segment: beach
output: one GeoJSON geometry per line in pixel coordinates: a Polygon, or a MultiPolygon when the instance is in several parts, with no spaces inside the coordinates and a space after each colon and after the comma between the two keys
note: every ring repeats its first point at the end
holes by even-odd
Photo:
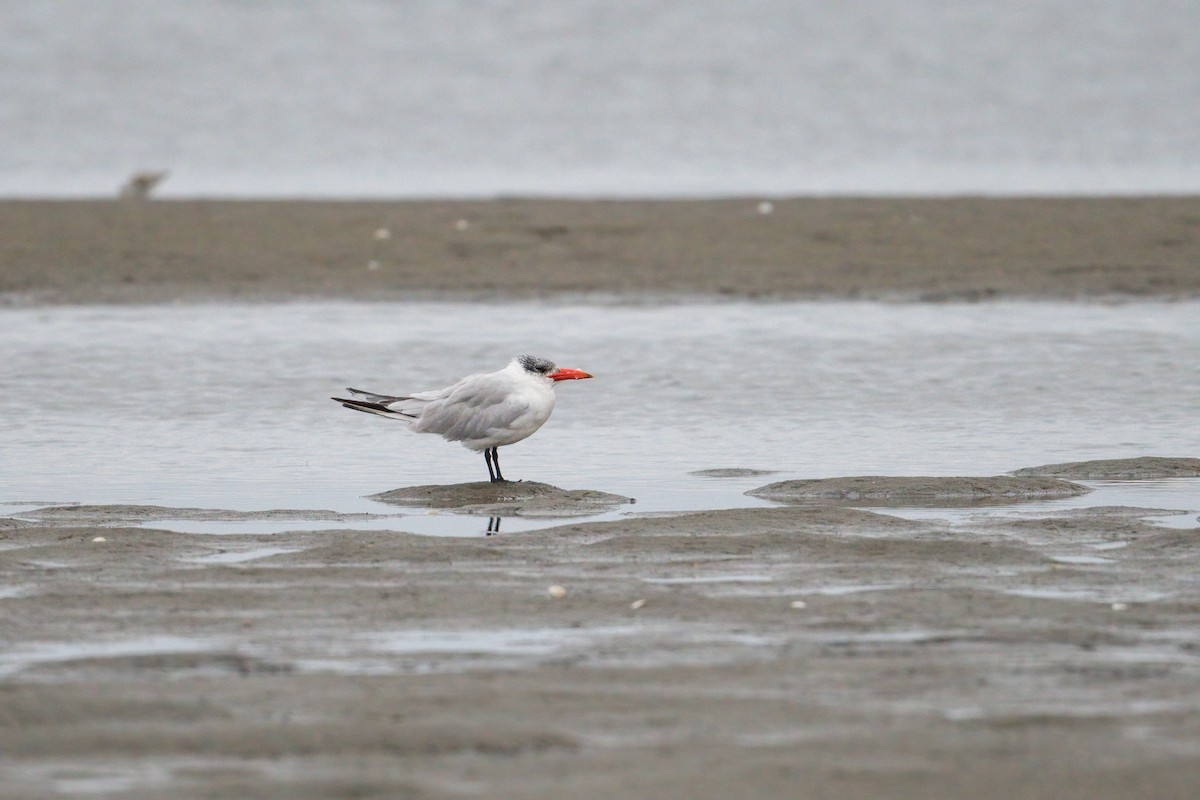
{"type": "MultiPolygon", "coordinates": [[[[1192,798],[1200,781],[1200,606],[1195,512],[1107,503],[1125,485],[1194,486],[1200,453],[1152,452],[1147,460],[1080,459],[1070,464],[1011,463],[1009,475],[792,481],[719,462],[691,465],[716,487],[740,480],[773,505],[642,514],[630,498],[601,496],[597,485],[531,490],[534,484],[395,487],[397,511],[436,504],[440,513],[553,520],[548,527],[461,538],[406,533],[405,517],[292,509],[265,495],[254,509],[167,507],[131,502],[37,504],[38,497],[0,497],[0,798],[455,797],[1192,798]],[[1070,504],[1024,515],[1021,507],[1058,496],[1070,504]],[[180,532],[181,523],[224,526],[221,536],[180,532]],[[600,507],[628,512],[592,521],[600,507]]],[[[626,304],[811,300],[928,304],[1017,300],[1115,304],[1193,302],[1200,294],[1200,198],[988,199],[751,198],[688,201],[0,201],[0,314],[64,307],[453,300],[473,303],[613,297],[626,304]]]]}
{"type": "Polygon", "coordinates": [[[1194,297],[1200,293],[1200,197],[1157,198],[1029,199],[1009,198],[889,199],[818,198],[669,201],[592,201],[526,200],[397,202],[111,201],[0,201],[0,296],[31,303],[153,302],[307,298],[377,300],[434,297],[544,296],[559,293],[948,300],[998,298],[1194,297]]]}

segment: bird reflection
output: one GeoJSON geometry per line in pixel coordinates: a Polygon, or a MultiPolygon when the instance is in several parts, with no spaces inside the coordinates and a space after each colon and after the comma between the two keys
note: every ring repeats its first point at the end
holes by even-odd
{"type": "Polygon", "coordinates": [[[490,516],[489,519],[486,535],[490,536],[500,534],[500,529],[501,517],[497,516],[490,516]]]}

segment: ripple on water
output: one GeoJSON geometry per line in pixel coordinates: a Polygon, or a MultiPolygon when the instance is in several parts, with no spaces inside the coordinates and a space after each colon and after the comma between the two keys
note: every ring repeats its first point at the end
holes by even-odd
{"type": "MultiPolygon", "coordinates": [[[[495,368],[517,352],[533,351],[587,368],[597,379],[560,389],[556,414],[538,435],[506,449],[505,472],[569,489],[598,490],[637,499],[636,513],[769,505],[743,496],[775,471],[779,480],[865,475],[998,475],[1025,466],[1085,459],[1200,452],[1200,429],[1193,424],[1200,372],[1178,367],[1200,362],[1199,303],[996,303],[976,304],[792,303],[528,303],[305,303],[247,306],[2,308],[0,343],[10,378],[0,400],[6,459],[23,467],[6,473],[0,502],[117,503],[253,511],[275,508],[382,514],[392,511],[369,496],[406,486],[461,483],[487,474],[479,455],[377,418],[348,413],[327,398],[348,384],[399,390],[438,387],[468,372],[495,368]]],[[[450,521],[415,515],[399,520],[394,529],[444,535],[488,533],[486,517],[450,521]]],[[[528,530],[552,523],[503,518],[502,530],[528,530]]]]}

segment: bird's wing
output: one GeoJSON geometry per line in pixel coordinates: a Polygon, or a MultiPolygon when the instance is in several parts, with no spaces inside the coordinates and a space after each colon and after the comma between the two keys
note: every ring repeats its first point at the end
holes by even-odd
{"type": "Polygon", "coordinates": [[[516,389],[512,380],[501,372],[470,376],[447,388],[443,396],[429,400],[419,420],[414,426],[414,430],[439,434],[450,440],[467,442],[486,439],[497,431],[507,429],[529,409],[529,398],[516,389]]]}
{"type": "Polygon", "coordinates": [[[380,404],[385,404],[396,401],[406,399],[405,397],[385,395],[347,387],[347,391],[355,397],[370,402],[380,404]]]}
{"type": "Polygon", "coordinates": [[[353,399],[333,397],[333,399],[349,409],[372,413],[382,416],[399,418],[410,422],[418,417],[428,402],[437,396],[437,392],[418,393],[411,396],[395,396],[379,394],[347,387],[347,391],[354,396],[353,399]]]}

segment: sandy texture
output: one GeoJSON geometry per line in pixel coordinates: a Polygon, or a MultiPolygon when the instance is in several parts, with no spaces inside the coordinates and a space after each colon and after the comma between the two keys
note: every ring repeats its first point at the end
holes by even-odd
{"type": "Polygon", "coordinates": [[[385,299],[447,295],[478,297],[573,292],[908,298],[1066,297],[1124,295],[1175,297],[1200,295],[1200,198],[1050,199],[798,199],[774,201],[772,214],[759,214],[757,200],[630,202],[534,200],[438,202],[0,201],[0,296],[11,302],[116,302],[303,297],[385,299]]]}
{"type": "Polygon", "coordinates": [[[495,483],[484,482],[444,485],[423,485],[392,490],[370,496],[375,500],[399,506],[450,509],[462,513],[484,516],[536,516],[559,517],[584,516],[611,510],[635,502],[631,498],[593,490],[568,490],[535,481],[507,481],[495,483]]]}
{"type": "Polygon", "coordinates": [[[784,502],[818,501],[853,504],[890,505],[952,505],[985,502],[1000,502],[1081,495],[1090,491],[1087,487],[1054,478],[1001,476],[989,477],[915,477],[856,476],[836,478],[781,481],[749,491],[749,495],[784,502]]]}
{"type": "MultiPolygon", "coordinates": [[[[526,533],[457,540],[404,534],[405,517],[280,510],[246,512],[125,505],[47,509],[0,521],[0,797],[241,798],[972,798],[1188,798],[1200,783],[1200,598],[1196,527],[1162,528],[1145,520],[1169,512],[1118,508],[928,523],[825,502],[573,523],[526,533]],[[185,521],[247,527],[229,535],[196,535],[154,529],[185,521]],[[257,524],[339,529],[250,535],[257,524]]],[[[755,199],[687,202],[0,202],[0,303],[528,296],[554,292],[951,299],[1200,295],[1200,198],[1092,200],[780,200],[764,215],[755,199]]],[[[423,490],[478,514],[569,503],[555,493],[505,500],[482,488],[423,490]]]]}
{"type": "Polygon", "coordinates": [[[296,510],[278,509],[258,511],[238,511],[217,509],[183,508],[131,504],[97,505],[80,504],[67,506],[51,506],[23,512],[19,520],[8,519],[3,521],[13,524],[31,520],[37,523],[78,526],[92,525],[96,526],[142,524],[175,520],[214,522],[327,522],[352,523],[399,517],[400,515],[383,515],[363,513],[344,513],[321,510],[296,510]]]}
{"type": "Polygon", "coordinates": [[[1067,479],[1086,480],[1132,480],[1200,477],[1200,458],[1171,458],[1146,456],[1137,458],[1098,460],[1052,464],[1016,470],[1013,474],[1017,476],[1048,476],[1067,479]]]}
{"type": "Polygon", "coordinates": [[[148,513],[114,506],[101,529],[47,513],[0,532],[4,648],[0,652],[0,797],[43,798],[71,792],[126,798],[536,797],[1057,798],[1193,798],[1200,775],[1200,637],[1197,531],[1158,528],[1141,520],[1150,510],[1104,509],[949,526],[818,504],[581,522],[522,535],[450,540],[385,531],[339,531],[223,536],[188,535],[119,524],[124,513],[139,521],[148,513]]]}
{"type": "Polygon", "coordinates": [[[696,470],[689,474],[705,477],[720,478],[733,478],[762,476],[774,474],[774,471],[769,470],[746,468],[713,468],[715,469],[696,470]]]}

